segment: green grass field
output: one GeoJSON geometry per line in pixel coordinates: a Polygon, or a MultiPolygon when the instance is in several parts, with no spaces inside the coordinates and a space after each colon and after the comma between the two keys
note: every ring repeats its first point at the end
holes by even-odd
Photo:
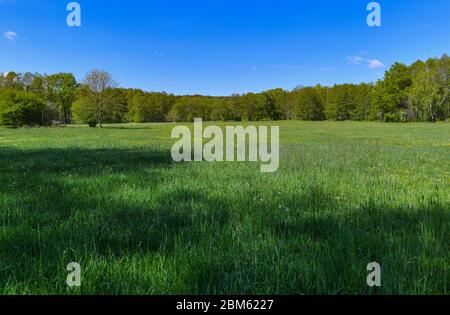
{"type": "Polygon", "coordinates": [[[449,182],[450,124],[412,124],[280,122],[281,142],[279,172],[272,174],[262,174],[257,163],[173,163],[170,156],[172,124],[110,125],[101,130],[78,127],[51,129],[0,129],[0,294],[450,294],[450,202],[449,182]],[[70,289],[66,286],[67,264],[76,261],[82,265],[82,288],[70,289]],[[382,265],[382,288],[368,288],[366,265],[374,260],[382,265]]]}

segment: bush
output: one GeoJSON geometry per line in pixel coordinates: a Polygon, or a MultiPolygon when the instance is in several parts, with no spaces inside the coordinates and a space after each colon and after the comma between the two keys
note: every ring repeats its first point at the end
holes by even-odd
{"type": "Polygon", "coordinates": [[[396,113],[387,113],[385,114],[384,115],[384,122],[391,123],[395,122],[399,122],[401,121],[400,116],[396,113]]]}
{"type": "Polygon", "coordinates": [[[34,94],[32,93],[21,91],[4,91],[0,96],[0,124],[5,126],[18,127],[24,126],[43,125],[45,121],[45,114],[47,106],[44,101],[34,94]]]}
{"type": "Polygon", "coordinates": [[[78,100],[73,103],[72,109],[73,117],[76,122],[76,123],[89,124],[90,127],[93,122],[95,122],[94,128],[97,124],[98,123],[95,105],[94,105],[90,102],[84,98],[79,98],[78,100]]]}
{"type": "Polygon", "coordinates": [[[96,127],[98,122],[97,121],[96,119],[91,119],[87,121],[87,122],[89,126],[89,127],[94,128],[96,127]]]}

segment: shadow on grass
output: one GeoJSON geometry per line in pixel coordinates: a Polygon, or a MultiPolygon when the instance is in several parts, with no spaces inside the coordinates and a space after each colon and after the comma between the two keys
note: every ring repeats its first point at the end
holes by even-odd
{"type": "Polygon", "coordinates": [[[11,172],[11,176],[15,173],[22,175],[35,172],[42,173],[54,173],[63,176],[67,173],[98,174],[102,172],[111,170],[119,172],[131,171],[145,167],[169,167],[172,163],[170,151],[158,151],[146,149],[93,149],[75,148],[53,149],[25,150],[19,150],[11,148],[0,148],[0,170],[3,172],[11,172]]]}
{"type": "MultiPolygon", "coordinates": [[[[159,292],[197,294],[312,293],[370,293],[365,285],[365,264],[379,260],[398,283],[387,283],[384,293],[446,293],[448,283],[442,280],[449,268],[439,263],[448,259],[447,242],[450,237],[448,227],[450,219],[448,208],[439,203],[430,203],[412,208],[395,207],[374,201],[355,208],[346,208],[319,186],[313,185],[302,194],[294,195],[284,192],[280,197],[289,207],[289,211],[272,207],[265,208],[242,199],[232,203],[211,192],[188,187],[173,189],[170,184],[171,159],[168,151],[106,149],[102,150],[66,149],[18,150],[10,148],[0,150],[0,289],[16,284],[39,286],[50,292],[64,292],[64,282],[57,277],[65,274],[64,266],[71,261],[115,261],[135,256],[157,255],[176,262],[167,276],[177,285],[153,290],[159,292]]],[[[107,280],[115,284],[99,293],[142,293],[148,290],[147,274],[130,284],[120,277],[107,280]]]]}
{"type": "MultiPolygon", "coordinates": [[[[198,259],[193,260],[186,283],[191,285],[185,293],[193,292],[201,294],[331,294],[448,294],[450,287],[450,283],[448,278],[450,253],[448,249],[450,213],[449,208],[445,204],[435,203],[411,208],[370,202],[361,206],[357,209],[345,209],[327,194],[316,187],[312,187],[307,193],[299,196],[291,203],[296,205],[288,212],[273,207],[270,212],[261,213],[261,222],[254,221],[248,224],[254,232],[252,237],[234,245],[231,250],[226,246],[216,248],[217,255],[200,255],[198,259]],[[383,269],[383,288],[369,288],[366,284],[366,265],[371,262],[379,262],[383,269]]],[[[290,196],[284,196],[286,201],[290,196]]]]}
{"type": "MultiPolygon", "coordinates": [[[[100,150],[66,149],[30,150],[17,150],[9,148],[0,150],[0,288],[4,288],[12,282],[22,284],[42,283],[43,279],[54,279],[56,274],[60,273],[68,262],[95,259],[115,260],[133,256],[154,253],[165,255],[174,255],[175,245],[193,247],[203,237],[199,226],[208,226],[219,232],[228,222],[228,212],[215,206],[220,202],[211,198],[204,193],[185,188],[172,191],[167,183],[167,172],[171,166],[170,152],[141,150],[120,150],[116,149],[100,150]],[[137,191],[141,192],[137,198],[132,194],[137,191]],[[55,267],[61,269],[55,273],[55,267]]],[[[59,282],[57,287],[63,290],[65,282],[59,282]]],[[[46,282],[43,287],[52,286],[46,282]]]]}

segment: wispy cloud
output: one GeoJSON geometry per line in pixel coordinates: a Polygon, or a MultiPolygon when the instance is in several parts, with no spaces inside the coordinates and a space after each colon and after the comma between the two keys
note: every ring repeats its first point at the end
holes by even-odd
{"type": "Polygon", "coordinates": [[[368,67],[372,69],[375,69],[385,67],[385,66],[380,60],[376,59],[368,59],[368,67]]]}
{"type": "Polygon", "coordinates": [[[366,51],[362,51],[352,56],[347,56],[347,64],[351,65],[355,65],[359,66],[366,65],[368,68],[373,69],[381,68],[385,66],[379,59],[372,59],[367,57],[368,53],[366,51]]]}
{"type": "Polygon", "coordinates": [[[4,36],[7,40],[12,41],[16,40],[16,39],[18,36],[16,32],[12,31],[6,31],[4,34],[4,36]]]}
{"type": "Polygon", "coordinates": [[[337,70],[335,67],[328,67],[320,66],[320,71],[325,72],[333,72],[337,70]]]}
{"type": "Polygon", "coordinates": [[[347,63],[351,65],[361,65],[365,62],[368,55],[368,52],[364,50],[363,50],[352,56],[347,56],[347,63]]]}
{"type": "Polygon", "coordinates": [[[348,56],[347,59],[348,64],[353,65],[361,65],[365,60],[364,58],[358,55],[356,56],[348,56]]]}

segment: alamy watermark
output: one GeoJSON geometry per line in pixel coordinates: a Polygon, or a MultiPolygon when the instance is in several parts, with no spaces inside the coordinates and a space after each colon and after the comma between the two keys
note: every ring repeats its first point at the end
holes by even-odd
{"type": "Polygon", "coordinates": [[[381,5],[377,2],[370,2],[367,6],[367,11],[371,11],[371,12],[367,17],[367,23],[369,27],[380,27],[381,25],[381,5]]]}
{"type": "Polygon", "coordinates": [[[247,161],[252,162],[261,162],[261,172],[266,173],[272,173],[277,171],[279,167],[279,126],[270,126],[270,136],[267,126],[249,126],[244,128],[243,126],[229,126],[225,127],[225,135],[222,128],[218,126],[209,126],[203,130],[203,122],[201,118],[194,119],[194,127],[193,136],[190,129],[186,126],[178,126],[173,129],[171,137],[179,140],[172,146],[172,157],[175,162],[189,162],[193,161],[198,162],[202,161],[213,162],[232,162],[236,161],[241,162],[247,161]],[[269,135],[270,137],[270,151],[269,148],[269,135]]]}
{"type": "Polygon", "coordinates": [[[67,277],[66,282],[67,285],[72,288],[75,287],[81,287],[81,267],[79,263],[74,262],[67,264],[67,271],[70,272],[67,277]]]}
{"type": "Polygon", "coordinates": [[[381,266],[379,263],[375,262],[370,262],[367,267],[367,271],[371,273],[367,276],[367,285],[370,287],[381,287],[381,266]]]}
{"type": "MultiPolygon", "coordinates": [[[[81,6],[79,2],[72,2],[68,3],[66,9],[69,13],[66,20],[68,27],[81,27],[81,6]]],[[[367,6],[367,11],[370,11],[370,13],[367,17],[367,25],[370,27],[381,27],[381,5],[377,2],[370,2],[367,6]]]]}
{"type": "Polygon", "coordinates": [[[66,22],[69,27],[80,27],[81,25],[81,7],[79,3],[77,2],[71,2],[67,4],[66,10],[70,12],[67,16],[66,22]]]}

